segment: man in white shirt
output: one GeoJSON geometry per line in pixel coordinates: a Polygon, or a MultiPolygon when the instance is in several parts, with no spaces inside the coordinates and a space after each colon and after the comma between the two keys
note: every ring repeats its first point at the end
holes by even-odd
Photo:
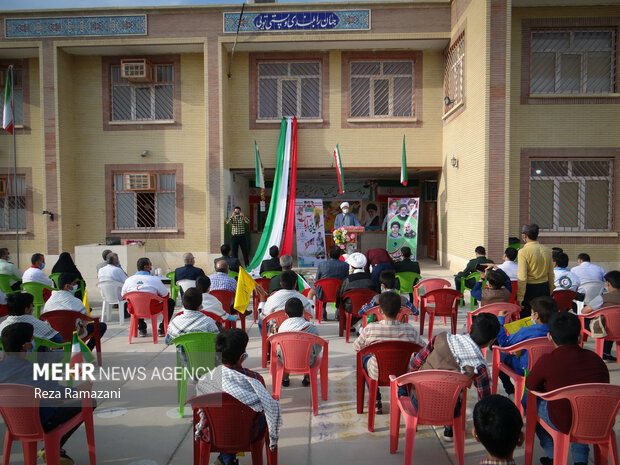
{"type": "Polygon", "coordinates": [[[571,290],[576,292],[581,283],[579,277],[572,272],[568,270],[567,265],[568,267],[569,258],[567,254],[561,252],[554,255],[555,291],[560,290],[571,290]]]}
{"type": "Polygon", "coordinates": [[[34,253],[31,258],[31,266],[23,273],[22,278],[22,283],[32,282],[36,282],[47,285],[47,286],[54,287],[54,282],[42,271],[45,266],[45,258],[43,254],[39,253],[34,253]]]}
{"type": "Polygon", "coordinates": [[[102,252],[102,254],[103,262],[99,263],[96,267],[97,273],[98,273],[100,269],[104,267],[109,263],[107,259],[109,254],[113,252],[112,251],[108,249],[107,249],[102,252]]]}
{"type": "MultiPolygon", "coordinates": [[[[62,273],[58,279],[59,289],[53,291],[51,297],[47,300],[43,309],[42,313],[59,310],[61,311],[66,310],[79,312],[85,315],[88,313],[81,300],[77,298],[72,294],[78,289],[77,283],[78,277],[71,273],[62,273]]],[[[93,322],[88,322],[84,326],[89,336],[94,332],[95,327],[93,322]]],[[[100,322],[99,327],[100,338],[103,336],[107,328],[106,323],[100,322]]],[[[96,341],[92,337],[87,343],[88,348],[92,351],[95,347],[96,341]]]]}
{"type": "Polygon", "coordinates": [[[111,252],[107,255],[107,264],[98,270],[98,282],[111,281],[115,281],[124,284],[127,278],[127,274],[120,268],[119,263],[118,254],[111,252]]]}
{"type": "Polygon", "coordinates": [[[577,261],[578,265],[569,270],[573,273],[580,279],[582,285],[590,282],[604,282],[604,276],[606,272],[603,268],[590,262],[590,256],[586,253],[582,253],[577,256],[577,261]]]}
{"type": "MultiPolygon", "coordinates": [[[[11,275],[21,279],[22,273],[17,266],[10,262],[11,258],[10,252],[8,248],[0,248],[0,274],[11,275]]],[[[11,280],[10,284],[13,290],[19,290],[21,282],[18,280],[11,280]]]]}
{"type": "Polygon", "coordinates": [[[196,279],[196,287],[202,294],[202,303],[201,310],[204,310],[214,314],[225,320],[232,321],[236,321],[236,316],[230,314],[224,310],[220,301],[215,297],[209,293],[211,282],[209,276],[201,276],[196,279]]]}
{"type": "Polygon", "coordinates": [[[511,281],[517,281],[518,279],[517,275],[518,271],[518,265],[515,261],[518,255],[518,251],[511,247],[505,248],[504,258],[504,262],[497,267],[505,272],[511,281]]]}
{"type": "MultiPolygon", "coordinates": [[[[137,260],[137,274],[127,278],[122,288],[121,292],[123,296],[129,292],[147,292],[155,294],[167,299],[168,313],[169,322],[173,316],[175,301],[169,298],[169,293],[159,277],[151,275],[152,265],[151,261],[146,256],[137,260]]],[[[140,337],[147,337],[147,326],[143,319],[139,319],[138,332],[140,337]]],[[[158,336],[165,336],[163,321],[159,324],[158,336]]]]}

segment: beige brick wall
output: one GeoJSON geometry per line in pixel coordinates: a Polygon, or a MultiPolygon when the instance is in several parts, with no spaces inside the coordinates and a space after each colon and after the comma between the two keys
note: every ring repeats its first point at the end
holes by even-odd
{"type": "MultiPolygon", "coordinates": [[[[527,181],[521,183],[520,172],[521,148],[620,147],[620,104],[587,104],[525,105],[520,104],[521,94],[521,48],[522,20],[528,18],[553,18],[600,17],[607,18],[620,16],[620,7],[598,7],[594,8],[518,9],[513,10],[511,92],[511,130],[509,191],[511,212],[509,226],[510,235],[516,235],[520,229],[519,218],[520,189],[527,188],[527,181]]],[[[576,260],[576,255],[581,252],[589,253],[593,261],[601,263],[611,269],[620,267],[620,240],[615,237],[615,243],[599,244],[573,243],[586,235],[581,235],[577,238],[559,238],[548,245],[561,246],[571,259],[571,266],[576,260]]],[[[619,193],[616,188],[615,210],[620,204],[619,193]]],[[[620,175],[620,166],[616,162],[615,171],[616,181],[620,175]]],[[[615,224],[615,232],[620,231],[619,224],[615,224]]]]}
{"type": "Polygon", "coordinates": [[[438,255],[443,265],[455,270],[464,268],[466,261],[474,256],[474,248],[479,245],[486,246],[487,204],[487,188],[486,169],[488,146],[487,108],[488,104],[488,77],[487,73],[488,61],[488,51],[487,30],[488,24],[486,2],[472,1],[452,31],[452,37],[456,38],[464,26],[465,33],[465,58],[464,111],[443,126],[443,146],[440,163],[444,167],[439,186],[438,209],[439,232],[438,255]],[[452,168],[450,160],[454,155],[458,160],[458,168],[452,168]]]}

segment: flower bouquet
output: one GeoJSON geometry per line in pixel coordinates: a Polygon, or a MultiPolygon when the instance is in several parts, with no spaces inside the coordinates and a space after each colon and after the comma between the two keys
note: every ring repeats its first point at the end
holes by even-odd
{"type": "Polygon", "coordinates": [[[335,244],[339,246],[339,248],[344,250],[349,244],[355,244],[356,235],[348,233],[345,227],[341,227],[337,229],[332,229],[333,239],[335,244]]]}

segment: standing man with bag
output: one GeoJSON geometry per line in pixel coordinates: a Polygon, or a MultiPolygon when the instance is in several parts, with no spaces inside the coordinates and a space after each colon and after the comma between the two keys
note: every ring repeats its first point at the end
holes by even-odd
{"type": "Polygon", "coordinates": [[[244,215],[239,206],[236,205],[230,218],[226,220],[226,224],[231,224],[232,228],[232,237],[231,241],[232,249],[232,254],[234,258],[238,258],[238,249],[240,246],[244,259],[244,263],[246,267],[249,265],[248,246],[245,233],[246,233],[246,224],[249,224],[249,219],[244,215]]]}

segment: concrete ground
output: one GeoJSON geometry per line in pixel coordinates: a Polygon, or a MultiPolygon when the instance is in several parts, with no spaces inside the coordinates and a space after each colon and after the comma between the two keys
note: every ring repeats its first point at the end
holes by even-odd
{"type": "MultiPolygon", "coordinates": [[[[315,465],[337,462],[361,465],[403,464],[404,426],[401,421],[401,433],[398,452],[392,456],[389,452],[389,389],[382,388],[384,414],[376,416],[375,433],[367,432],[367,414],[356,414],[355,373],[355,359],[352,344],[337,336],[337,323],[330,314],[330,320],[319,325],[320,336],[329,341],[329,401],[320,401],[318,417],[312,415],[310,389],[301,385],[301,375],[291,375],[291,387],[282,389],[283,426],[279,443],[278,458],[280,464],[315,465]]],[[[120,389],[121,399],[99,401],[95,414],[97,462],[106,465],[186,465],[192,463],[191,411],[187,410],[183,418],[179,418],[175,381],[144,381],[137,380],[105,384],[104,389],[120,389]]],[[[137,362],[149,370],[175,365],[174,348],[164,346],[162,339],[155,345],[150,338],[139,338],[128,344],[128,321],[121,327],[114,309],[113,318],[103,339],[103,365],[131,366],[137,362]]],[[[457,464],[452,444],[443,440],[443,427],[419,426],[415,442],[414,463],[440,465],[457,464]]],[[[465,452],[465,465],[474,465],[485,456],[484,448],[472,438],[471,412],[476,401],[476,389],[470,389],[467,404],[468,416],[465,452]]],[[[260,339],[256,325],[251,324],[248,329],[250,340],[247,351],[250,356],[243,366],[261,372],[270,390],[272,381],[267,370],[260,368],[260,339]]],[[[88,464],[84,431],[81,427],[64,447],[77,464],[88,464]]],[[[422,261],[423,277],[444,277],[451,280],[452,274],[434,263],[422,261]]],[[[14,442],[10,464],[22,464],[23,460],[20,445],[14,442]]],[[[608,364],[614,385],[620,383],[620,364],[608,364]]],[[[470,307],[460,307],[457,329],[464,329],[466,309],[470,307]]],[[[434,333],[449,329],[437,318],[434,333]]],[[[90,300],[95,316],[100,314],[100,302],[90,300]]],[[[524,451],[522,447],[517,449],[515,456],[517,463],[522,463],[524,451]]],[[[239,458],[239,464],[250,464],[250,453],[239,458]]],[[[537,445],[533,463],[537,464],[542,451],[537,445]]],[[[194,387],[189,385],[187,399],[193,395],[194,387]]],[[[0,422],[0,434],[4,436],[5,426],[0,422]]],[[[214,463],[217,454],[212,454],[209,463],[214,463]]],[[[591,340],[585,346],[593,350],[591,340]]]]}

